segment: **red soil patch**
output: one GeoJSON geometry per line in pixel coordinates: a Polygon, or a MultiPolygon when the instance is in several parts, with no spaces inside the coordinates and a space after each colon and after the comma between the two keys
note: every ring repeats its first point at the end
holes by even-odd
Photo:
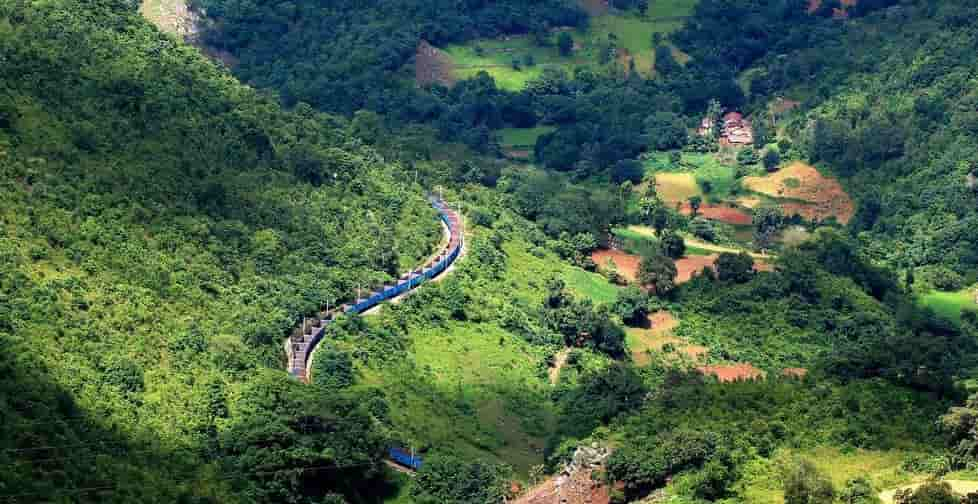
{"type": "Polygon", "coordinates": [[[525,160],[531,159],[533,155],[533,151],[524,149],[504,149],[503,153],[510,159],[525,160]]]}
{"type": "Polygon", "coordinates": [[[418,45],[415,64],[415,75],[416,83],[420,86],[424,86],[434,84],[439,84],[447,86],[452,86],[456,80],[453,70],[454,66],[449,57],[437,48],[422,40],[418,45]]]}
{"type": "Polygon", "coordinates": [[[599,268],[604,268],[609,259],[613,262],[620,275],[630,282],[636,282],[641,257],[629,254],[619,250],[598,249],[592,252],[591,258],[599,268]]]}
{"type": "MultiPolygon", "coordinates": [[[[591,258],[599,268],[604,268],[609,259],[614,263],[619,274],[631,283],[637,282],[638,273],[641,257],[636,255],[629,254],[619,250],[599,249],[592,252],[591,258]]],[[[697,255],[686,256],[675,261],[677,272],[676,283],[681,284],[689,281],[695,276],[701,273],[704,268],[708,267],[713,269],[719,254],[697,255]]],[[[755,271],[773,271],[773,265],[755,259],[755,271]]]]}
{"type": "Polygon", "coordinates": [[[764,373],[749,363],[738,363],[740,364],[701,366],[696,369],[704,375],[713,375],[722,383],[726,383],[738,381],[756,380],[764,377],[764,373]]]}
{"type": "MultiPolygon", "coordinates": [[[[698,210],[698,215],[708,219],[735,225],[752,225],[752,220],[751,215],[738,208],[723,205],[703,204],[698,210]]],[[[692,209],[689,203],[685,202],[681,208],[681,212],[685,215],[692,215],[692,209]]]]}
{"type": "Polygon", "coordinates": [[[592,470],[580,470],[569,476],[559,475],[550,478],[533,488],[523,495],[510,502],[514,504],[609,504],[611,500],[611,488],[599,478],[592,479],[592,470]]]}
{"type": "Polygon", "coordinates": [[[687,256],[675,261],[678,273],[676,280],[677,285],[691,280],[693,276],[698,274],[706,267],[713,268],[716,260],[719,256],[718,254],[703,256],[687,256]]]}
{"type": "Polygon", "coordinates": [[[782,376],[787,377],[797,378],[799,379],[803,378],[807,375],[808,371],[806,368],[786,368],[782,370],[782,376]]]}
{"type": "Polygon", "coordinates": [[[823,220],[833,216],[842,224],[847,224],[855,212],[855,204],[836,179],[822,175],[813,166],[800,162],[794,162],[776,172],[762,177],[745,177],[742,182],[746,188],[772,197],[787,200],[780,202],[785,214],[789,216],[796,214],[810,220],[823,220]]]}

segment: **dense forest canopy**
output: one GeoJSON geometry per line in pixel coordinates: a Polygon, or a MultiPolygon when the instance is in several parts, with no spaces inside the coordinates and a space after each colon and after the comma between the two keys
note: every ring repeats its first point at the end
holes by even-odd
{"type": "Polygon", "coordinates": [[[397,180],[397,169],[348,134],[346,122],[301,106],[290,112],[230,78],[193,49],[162,36],[127,6],[112,2],[13,2],[0,5],[0,118],[0,171],[3,175],[0,250],[3,360],[2,433],[3,493],[30,496],[123,502],[146,497],[166,502],[194,498],[226,503],[246,496],[278,501],[297,491],[311,501],[334,491],[355,496],[377,470],[386,442],[371,413],[347,398],[322,396],[281,374],[282,341],[302,316],[317,310],[325,300],[343,300],[358,282],[385,280],[429,254],[440,232],[422,193],[397,180]],[[331,479],[294,480],[287,471],[298,467],[333,467],[331,479]]]}
{"type": "MultiPolygon", "coordinates": [[[[935,288],[955,295],[978,282],[978,179],[974,88],[977,2],[900,1],[700,0],[675,32],[647,41],[655,63],[647,74],[621,59],[616,37],[598,39],[598,63],[543,70],[521,90],[506,89],[485,72],[447,86],[417,87],[412,66],[421,40],[440,47],[515,35],[569,54],[592,20],[576,2],[557,0],[193,1],[204,16],[201,43],[228,56],[229,68],[148,24],[129,0],[8,0],[0,9],[0,500],[105,502],[496,503],[514,496],[514,479],[532,483],[575,464],[583,448],[614,448],[593,476],[624,503],[662,491],[683,503],[757,501],[759,492],[776,502],[873,502],[879,489],[935,475],[976,478],[975,398],[963,401],[978,369],[978,314],[960,310],[948,318],[921,306],[920,295],[935,288]],[[659,164],[691,170],[694,161],[714,163],[737,180],[804,160],[839,178],[857,202],[851,222],[802,218],[762,204],[739,227],[704,218],[721,188],[688,174],[699,194],[666,203],[656,184],[659,164]],[[449,276],[370,316],[341,317],[318,351],[309,385],[285,374],[283,342],[310,315],[396,277],[430,257],[442,238],[427,192],[443,193],[466,214],[465,255],[449,276]],[[713,128],[700,135],[701,120],[737,110],[755,120],[756,148],[722,153],[713,128]],[[526,164],[501,157],[500,131],[541,127],[526,164]],[[872,463],[840,464],[844,480],[794,456],[817,450],[850,461],[872,456],[885,475],[871,480],[872,463]],[[399,477],[382,464],[389,447],[421,452],[425,462],[414,478],[399,477]],[[612,244],[637,261],[633,280],[592,253],[612,244]],[[760,379],[722,384],[709,369],[747,363],[760,379]],[[715,255],[713,267],[679,274],[678,262],[715,255]],[[663,315],[677,317],[675,329],[649,344],[663,315]],[[775,113],[771,105],[787,97],[795,106],[775,113]],[[699,344],[700,352],[676,350],[683,341],[699,344]],[[731,238],[749,234],[753,250],[731,238]]],[[[606,16],[642,19],[649,2],[615,0],[606,16]]],[[[922,490],[952,498],[936,483],[922,490]]]]}
{"type": "Polygon", "coordinates": [[[587,22],[583,12],[565,0],[439,1],[406,0],[249,2],[234,0],[195,0],[216,22],[205,37],[205,41],[230,52],[239,60],[236,65],[242,78],[259,86],[279,89],[287,104],[303,101],[327,111],[350,114],[361,109],[368,109],[398,117],[430,117],[439,105],[438,100],[415,90],[412,73],[402,73],[404,65],[413,59],[419,42],[425,40],[436,45],[504,34],[544,32],[554,26],[575,26],[587,22]]]}

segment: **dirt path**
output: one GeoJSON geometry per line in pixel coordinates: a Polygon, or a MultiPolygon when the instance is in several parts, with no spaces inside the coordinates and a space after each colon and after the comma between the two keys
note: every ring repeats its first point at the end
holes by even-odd
{"type": "Polygon", "coordinates": [[[557,353],[555,356],[554,366],[549,369],[548,372],[549,378],[551,385],[557,385],[562,367],[565,365],[571,351],[571,348],[565,348],[557,353]]]}
{"type": "MultiPolygon", "coordinates": [[[[769,254],[762,254],[748,251],[744,249],[713,244],[702,240],[686,233],[681,234],[687,246],[694,247],[709,251],[720,253],[724,252],[738,254],[742,252],[747,252],[752,258],[768,261],[776,257],[769,254]]],[[[655,238],[655,233],[651,228],[644,226],[636,226],[632,225],[628,229],[640,234],[655,238]]]]}

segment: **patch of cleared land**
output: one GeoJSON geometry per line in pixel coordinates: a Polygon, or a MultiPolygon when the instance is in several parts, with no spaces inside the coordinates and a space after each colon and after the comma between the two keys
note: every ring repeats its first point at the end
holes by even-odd
{"type": "MultiPolygon", "coordinates": [[[[948,483],[954,493],[960,496],[964,496],[968,494],[978,492],[978,481],[952,480],[943,480],[943,482],[948,483]]],[[[883,504],[890,504],[894,502],[895,495],[898,490],[915,489],[924,484],[921,482],[883,491],[879,495],[883,504]]]]}
{"type": "Polygon", "coordinates": [[[739,363],[735,364],[712,365],[697,367],[697,370],[704,375],[716,377],[719,382],[724,383],[728,383],[732,382],[763,379],[766,376],[764,372],[749,363],[739,363]]]}
{"type": "Polygon", "coordinates": [[[539,126],[531,128],[507,128],[499,130],[500,140],[500,145],[505,149],[525,148],[531,150],[533,149],[539,137],[545,134],[553,132],[556,128],[552,126],[539,126]]]}
{"type": "Polygon", "coordinates": [[[456,80],[453,63],[450,57],[442,51],[425,41],[421,41],[418,46],[415,62],[415,79],[418,85],[423,86],[434,84],[438,84],[446,86],[450,86],[454,84],[456,80]]]}
{"type": "Polygon", "coordinates": [[[646,327],[627,328],[626,333],[626,341],[631,352],[632,358],[636,365],[643,366],[648,365],[652,360],[651,352],[663,352],[666,345],[672,345],[675,351],[672,356],[684,356],[695,361],[704,357],[709,350],[705,347],[691,344],[673,335],[673,329],[678,326],[679,322],[670,312],[660,311],[648,316],[646,327]]]}
{"type": "Polygon", "coordinates": [[[702,192],[696,180],[695,176],[691,173],[657,173],[655,176],[657,193],[661,199],[672,206],[676,204],[683,204],[690,198],[694,196],[702,196],[702,192]]]}
{"type": "Polygon", "coordinates": [[[189,10],[186,0],[142,0],[139,11],[144,17],[158,27],[161,31],[182,37],[193,36],[196,32],[197,15],[189,10]]]}
{"type": "Polygon", "coordinates": [[[619,274],[629,282],[636,282],[641,257],[618,250],[599,249],[592,252],[591,258],[599,268],[605,268],[609,261],[613,263],[619,274]]]}
{"type": "MultiPolygon", "coordinates": [[[[704,203],[698,208],[697,215],[707,219],[734,225],[746,226],[752,224],[752,216],[744,210],[728,204],[714,204],[704,203]]],[[[684,215],[692,215],[692,207],[688,202],[683,204],[680,210],[684,215]]]]}
{"type": "MultiPolygon", "coordinates": [[[[756,253],[746,251],[742,249],[709,243],[693,236],[687,233],[681,233],[688,250],[691,248],[707,252],[700,255],[707,255],[711,252],[721,253],[725,252],[736,253],[746,252],[754,258],[756,268],[760,271],[764,271],[762,263],[768,260],[773,256],[756,253]]],[[[650,238],[654,238],[654,232],[650,227],[633,225],[629,226],[628,230],[640,235],[646,236],[650,238]]]]}
{"type": "MultiPolygon", "coordinates": [[[[614,264],[619,274],[630,282],[637,282],[638,274],[641,257],[618,250],[599,249],[592,252],[592,260],[601,268],[606,268],[609,260],[614,264]]],[[[675,261],[677,272],[676,283],[681,284],[689,281],[696,275],[700,274],[704,268],[713,268],[719,254],[712,254],[708,255],[689,255],[675,261]]],[[[772,266],[759,260],[755,265],[755,271],[770,271],[772,266]]]]}
{"type": "Polygon", "coordinates": [[[875,488],[892,488],[912,482],[924,476],[906,472],[900,468],[909,453],[898,449],[882,451],[860,449],[843,451],[834,447],[824,446],[808,450],[788,449],[780,449],[769,459],[752,462],[758,466],[747,472],[740,495],[742,501],[754,504],[784,504],[783,482],[778,469],[784,467],[795,457],[800,457],[810,461],[831,480],[836,489],[841,489],[849,479],[857,477],[867,477],[875,488]]]}
{"type": "MultiPolygon", "coordinates": [[[[482,39],[462,45],[451,45],[442,49],[452,62],[452,74],[459,79],[471,78],[483,70],[493,77],[499,87],[514,91],[522,90],[529,81],[539,77],[545,68],[562,68],[569,71],[582,66],[599,66],[601,51],[608,46],[609,35],[613,35],[617,45],[617,60],[623,68],[628,68],[629,60],[634,60],[637,71],[647,75],[652,75],[654,64],[654,52],[651,42],[654,33],[668,34],[679,29],[696,4],[696,0],[671,0],[664,2],[652,2],[646,15],[635,12],[610,11],[605,0],[585,0],[581,6],[592,15],[588,30],[569,30],[575,42],[573,53],[567,56],[560,55],[555,43],[556,35],[552,37],[553,41],[545,47],[537,46],[531,36],[509,36],[497,39],[482,39]],[[528,56],[532,58],[534,65],[526,65],[528,56]]],[[[689,60],[688,56],[670,45],[675,60],[683,64],[689,60]]]]}
{"type": "Polygon", "coordinates": [[[814,166],[799,162],[793,162],[774,173],[760,177],[745,177],[742,182],[745,188],[778,200],[786,215],[798,214],[809,220],[824,220],[834,216],[840,223],[848,223],[855,211],[854,203],[836,179],[822,175],[814,166]]]}

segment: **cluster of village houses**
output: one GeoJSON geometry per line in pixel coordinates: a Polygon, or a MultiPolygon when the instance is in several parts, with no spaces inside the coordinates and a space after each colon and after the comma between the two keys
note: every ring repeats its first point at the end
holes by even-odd
{"type": "MultiPolygon", "coordinates": [[[[723,115],[720,121],[720,129],[719,144],[724,147],[744,147],[753,145],[754,141],[754,137],[753,128],[751,122],[738,112],[732,111],[723,115]]],[[[702,136],[709,136],[714,127],[712,118],[706,117],[702,121],[697,133],[702,136]]]]}

